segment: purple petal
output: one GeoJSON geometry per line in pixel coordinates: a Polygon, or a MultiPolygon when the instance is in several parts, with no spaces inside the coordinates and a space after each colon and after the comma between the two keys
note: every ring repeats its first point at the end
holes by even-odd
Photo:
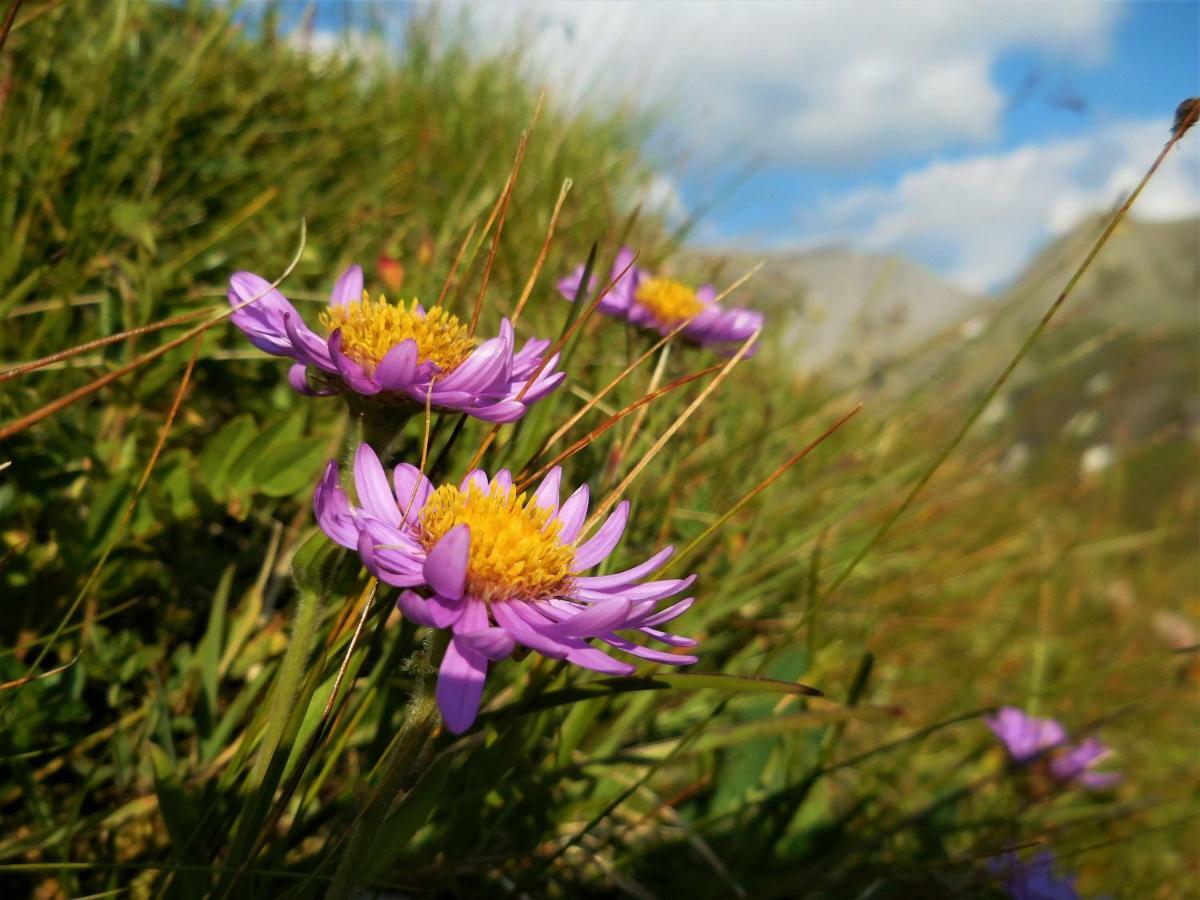
{"type": "Polygon", "coordinates": [[[502,323],[500,336],[484,342],[458,367],[441,381],[440,385],[448,390],[463,390],[473,394],[485,393],[490,389],[511,370],[513,355],[513,334],[511,325],[506,318],[502,323]]]}
{"type": "Polygon", "coordinates": [[[490,483],[490,491],[502,494],[507,493],[512,487],[513,483],[511,473],[508,469],[500,469],[492,479],[490,483]]]}
{"type": "Polygon", "coordinates": [[[516,642],[510,633],[506,629],[495,627],[489,627],[478,630],[466,632],[459,632],[456,639],[468,647],[491,660],[499,660],[510,656],[515,648],[516,642]]]}
{"type": "Polygon", "coordinates": [[[283,315],[283,324],[297,359],[312,366],[332,372],[334,367],[330,358],[327,342],[315,334],[307,327],[298,313],[290,312],[283,315]]]}
{"type": "Polygon", "coordinates": [[[463,595],[469,559],[471,540],[469,527],[464,523],[450,529],[430,551],[424,566],[424,573],[428,583],[438,594],[451,600],[459,600],[463,595]]]}
{"type": "Polygon", "coordinates": [[[492,614],[500,625],[519,643],[534,650],[547,657],[557,659],[565,659],[570,649],[557,639],[539,633],[515,612],[514,607],[518,604],[511,602],[500,602],[492,605],[492,614]]]}
{"type": "Polygon", "coordinates": [[[621,501],[613,512],[593,537],[577,548],[572,572],[582,572],[593,567],[605,559],[612,551],[621,538],[627,523],[630,506],[629,501],[621,501]]]}
{"type": "Polygon", "coordinates": [[[677,602],[671,606],[649,617],[640,623],[639,627],[646,626],[653,626],[670,621],[686,612],[694,603],[695,598],[691,597],[677,602]]]}
{"type": "Polygon", "coordinates": [[[689,648],[698,646],[699,641],[693,638],[662,631],[654,628],[647,627],[643,627],[639,629],[645,634],[660,642],[673,647],[689,648]]]}
{"type": "Polygon", "coordinates": [[[694,574],[681,579],[671,579],[649,582],[623,587],[614,592],[596,591],[578,587],[571,593],[577,598],[586,600],[603,601],[617,596],[634,601],[660,600],[678,593],[690,587],[698,577],[694,574]]]}
{"type": "Polygon", "coordinates": [[[361,366],[345,355],[342,349],[342,338],[341,329],[336,329],[330,336],[328,343],[328,353],[335,370],[345,383],[358,393],[366,395],[373,395],[380,391],[379,385],[365,373],[361,366]]]}
{"type": "MultiPolygon", "coordinates": [[[[552,366],[548,364],[532,386],[521,395],[521,403],[528,405],[536,402],[555,390],[565,379],[566,372],[552,372],[552,366]]],[[[514,393],[514,397],[524,389],[523,385],[518,385],[514,393]]]]}
{"type": "Polygon", "coordinates": [[[314,494],[314,510],[317,521],[322,531],[338,544],[351,549],[357,549],[359,535],[348,499],[340,484],[337,462],[330,460],[314,494]]]}
{"type": "Polygon", "coordinates": [[[564,621],[546,626],[544,633],[556,637],[569,637],[584,638],[593,637],[623,627],[629,616],[632,605],[631,601],[620,598],[594,604],[564,621]]]}
{"type": "Polygon", "coordinates": [[[360,265],[352,265],[337,279],[330,297],[330,306],[338,306],[353,302],[361,301],[363,297],[363,271],[360,265]]]}
{"type": "Polygon", "coordinates": [[[462,407],[464,411],[469,412],[471,416],[478,419],[499,424],[505,424],[517,421],[524,415],[527,409],[524,403],[510,400],[507,400],[475,407],[462,407]]]}
{"type": "Polygon", "coordinates": [[[559,504],[561,476],[562,472],[561,467],[556,466],[548,473],[534,493],[532,498],[535,505],[540,508],[549,510],[552,518],[558,511],[559,504]]]}
{"type": "Polygon", "coordinates": [[[586,518],[589,506],[589,486],[585,483],[578,488],[561,506],[557,518],[561,525],[559,537],[564,543],[570,543],[574,541],[586,518]]]}
{"type": "Polygon", "coordinates": [[[354,467],[355,486],[361,502],[365,510],[392,527],[398,527],[401,523],[401,515],[385,472],[375,451],[367,443],[361,443],[356,452],[354,467]]]}
{"type": "Polygon", "coordinates": [[[448,598],[436,593],[428,599],[427,608],[434,625],[439,628],[446,628],[454,626],[462,619],[467,610],[479,604],[468,600],[448,598]]]}
{"type": "Polygon", "coordinates": [[[411,590],[403,590],[397,598],[397,606],[404,616],[420,625],[427,627],[436,627],[434,619],[428,608],[428,601],[411,590]]]}
{"type": "Polygon", "coordinates": [[[636,672],[636,667],[629,663],[614,658],[591,646],[584,644],[582,646],[574,647],[569,651],[566,658],[568,662],[591,670],[614,676],[627,676],[636,672]]]}
{"type": "Polygon", "coordinates": [[[410,338],[403,341],[390,349],[380,362],[375,371],[375,379],[383,389],[397,391],[413,386],[417,379],[418,348],[416,341],[410,338]]]}
{"type": "Polygon", "coordinates": [[[607,643],[623,651],[647,660],[669,665],[690,665],[698,662],[698,657],[693,655],[673,654],[638,645],[610,633],[601,639],[607,643]]]}
{"type": "Polygon", "coordinates": [[[457,638],[453,638],[447,648],[440,668],[436,691],[436,700],[447,727],[451,732],[459,734],[471,727],[477,715],[487,672],[487,659],[480,653],[472,649],[457,638]]]}
{"type": "Polygon", "coordinates": [[[408,523],[416,523],[425,504],[433,489],[432,484],[416,467],[406,463],[401,463],[393,470],[393,481],[398,508],[408,523]]]}
{"type": "Polygon", "coordinates": [[[673,546],[669,545],[642,564],[620,572],[602,576],[581,577],[576,579],[576,583],[583,588],[593,590],[607,590],[632,583],[658,569],[673,554],[673,546]]]}
{"type": "Polygon", "coordinates": [[[476,469],[469,472],[460,484],[460,490],[464,492],[468,491],[470,486],[473,485],[482,493],[486,495],[489,489],[489,481],[485,472],[480,469],[476,469]]]}
{"type": "Polygon", "coordinates": [[[1121,772],[1097,772],[1085,771],[1075,778],[1079,783],[1092,790],[1104,790],[1121,782],[1122,778],[1121,772]]]}

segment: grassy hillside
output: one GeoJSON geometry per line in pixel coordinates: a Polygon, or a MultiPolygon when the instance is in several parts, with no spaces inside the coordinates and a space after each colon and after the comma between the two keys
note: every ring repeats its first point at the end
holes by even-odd
{"type": "MultiPolygon", "coordinates": [[[[863,555],[1023,335],[997,327],[972,343],[942,336],[873,380],[847,388],[795,373],[792,346],[776,339],[721,380],[677,381],[724,360],[676,341],[648,354],[654,338],[595,316],[564,349],[569,381],[483,453],[486,468],[536,469],[550,434],[643,354],[643,362],[567,432],[557,451],[657,389],[671,388],[565,460],[564,484],[587,483],[599,499],[630,475],[631,523],[613,568],[634,564],[668,542],[681,550],[668,573],[699,575],[681,632],[701,641],[691,679],[667,681],[659,665],[617,683],[532,653],[495,664],[474,730],[408,738],[442,646],[394,610],[394,590],[373,592],[356,556],[311,539],[314,479],[357,427],[340,400],[301,398],[287,388],[286,368],[224,324],[0,443],[0,888],[6,896],[347,896],[347,881],[413,896],[998,896],[986,861],[1013,847],[1049,846],[1087,894],[1176,897],[1194,893],[1196,677],[1197,444],[1187,427],[1128,425],[1148,391],[1161,392],[1173,423],[1195,402],[1177,329],[1115,339],[1070,325],[1049,335],[1025,381],[942,466],[915,504],[863,555]],[[1015,704],[1111,743],[1125,781],[1112,793],[1048,790],[1012,773],[980,716],[999,704],[1015,704]],[[781,467],[862,399],[867,408],[785,473],[781,467]],[[1102,431],[1054,427],[1086,395],[1102,431]],[[1108,467],[1081,469],[1080,454],[1097,441],[1118,446],[1108,467]],[[197,359],[187,392],[177,395],[192,351],[197,359]]],[[[537,101],[512,58],[484,59],[432,42],[433,25],[418,18],[394,61],[312,57],[272,34],[251,35],[218,6],[26,2],[0,59],[0,223],[0,369],[181,313],[219,306],[232,271],[283,272],[308,221],[304,254],[283,287],[312,324],[340,268],[363,261],[371,288],[430,301],[466,247],[445,303],[467,318],[482,287],[492,237],[483,230],[537,101]]],[[[536,261],[564,178],[574,183],[519,333],[558,337],[576,312],[552,286],[599,241],[598,269],[627,241],[654,264],[668,242],[651,215],[633,215],[646,177],[638,123],[615,115],[564,117],[549,98],[530,140],[484,293],[481,334],[512,309],[536,261]]],[[[122,366],[184,331],[180,326],[136,335],[0,384],[0,428],[122,366]]],[[[490,428],[434,414],[426,471],[457,482],[490,428]]],[[[1049,271],[1012,318],[1028,327],[1062,281],[1049,271]]],[[[420,462],[426,433],[419,414],[401,432],[400,458],[420,462]]],[[[777,307],[768,325],[775,339],[795,327],[777,307]]],[[[755,306],[754,280],[736,296],[755,306]]]]}

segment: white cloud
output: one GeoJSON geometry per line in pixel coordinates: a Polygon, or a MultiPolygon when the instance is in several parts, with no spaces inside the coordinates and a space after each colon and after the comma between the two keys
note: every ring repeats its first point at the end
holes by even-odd
{"type": "Polygon", "coordinates": [[[476,39],[497,47],[519,39],[527,47],[529,63],[559,97],[623,99],[662,110],[685,148],[709,160],[763,157],[795,163],[856,164],[898,154],[930,151],[952,141],[983,142],[995,135],[1005,99],[990,77],[993,64],[1001,53],[1016,46],[1052,50],[1060,60],[1097,61],[1107,53],[1119,6],[1105,3],[967,3],[954,0],[907,4],[880,2],[615,2],[527,1],[470,5],[466,15],[476,39]]]}
{"type": "MultiPolygon", "coordinates": [[[[935,161],[905,174],[893,185],[860,188],[799,213],[803,240],[827,240],[834,236],[864,249],[899,253],[940,263],[936,266],[966,288],[988,289],[1015,275],[1033,251],[1049,238],[1066,232],[1089,214],[1113,207],[1133,188],[1169,134],[1163,121],[1112,123],[1082,137],[1019,147],[1010,151],[976,155],[953,161],[935,161]]],[[[1200,214],[1200,144],[1184,141],[1175,148],[1134,208],[1135,215],[1148,219],[1176,219],[1200,214]]]]}

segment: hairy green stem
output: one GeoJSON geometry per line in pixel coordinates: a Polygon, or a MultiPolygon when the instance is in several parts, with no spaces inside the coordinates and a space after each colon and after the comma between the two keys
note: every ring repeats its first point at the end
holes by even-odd
{"type": "Polygon", "coordinates": [[[297,697],[315,634],[319,606],[317,594],[312,590],[301,589],[293,621],[291,637],[277,676],[265,733],[250,775],[250,783],[255,786],[261,783],[266,774],[275,751],[282,737],[297,697]]]}
{"type": "Polygon", "coordinates": [[[402,791],[411,785],[417,773],[417,765],[438,721],[438,711],[433,697],[423,685],[412,698],[406,719],[384,764],[382,777],[356,819],[350,837],[327,895],[327,900],[345,900],[350,897],[357,883],[362,879],[368,865],[374,840],[383,828],[388,815],[402,791]]]}

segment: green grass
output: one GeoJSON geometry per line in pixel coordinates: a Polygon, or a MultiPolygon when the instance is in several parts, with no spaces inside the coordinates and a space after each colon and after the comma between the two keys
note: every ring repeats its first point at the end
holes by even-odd
{"type": "MultiPolygon", "coordinates": [[[[0,445],[0,588],[4,632],[0,682],[67,663],[65,672],[0,692],[0,888],[9,896],[321,896],[329,887],[360,819],[377,839],[350,869],[364,884],[422,895],[993,896],[983,859],[1008,847],[1043,840],[1092,894],[1176,897],[1200,890],[1194,867],[1196,660],[1182,631],[1197,618],[1197,447],[1182,425],[1195,373],[1188,333],[1108,337],[1083,322],[1048,333],[1003,418],[973,431],[899,522],[820,609],[815,604],[957,429],[1018,342],[1006,320],[972,348],[933,342],[878,389],[842,390],[789,376],[787,348],[773,346],[736,369],[630,488],[635,511],[617,565],[664,543],[700,544],[678,569],[698,572],[697,603],[680,627],[702,641],[700,671],[804,681],[828,697],[691,687],[579,694],[594,677],[533,656],[493,667],[480,724],[468,736],[416,740],[436,649],[381,596],[350,659],[336,719],[305,757],[348,646],[365,581],[355,559],[309,541],[313,479],[348,431],[343,405],[291,394],[284,362],[261,355],[225,324],[205,337],[188,392],[143,495],[123,522],[193,349],[188,344],[0,445]],[[1026,796],[1010,775],[978,712],[1011,703],[1097,733],[1116,749],[1127,780],[1114,794],[1026,796]],[[868,408],[710,536],[704,531],[778,466],[864,397],[868,408]],[[1078,456],[1089,442],[1061,425],[1092,403],[1119,452],[1113,469],[1083,477],[1078,456]],[[1153,430],[1126,428],[1150,386],[1170,386],[1153,430]],[[1091,401],[1086,386],[1101,371],[1117,371],[1116,387],[1091,401]],[[1031,464],[1014,472],[1009,448],[1031,440],[1031,464]]],[[[510,56],[480,60],[455,47],[433,53],[430,23],[417,21],[394,63],[311,58],[233,25],[222,10],[129,3],[26,3],[0,60],[0,318],[4,366],[222,301],[228,274],[244,267],[273,277],[288,264],[307,220],[305,252],[284,288],[311,316],[342,266],[388,254],[404,266],[401,294],[435,297],[471,224],[487,219],[538,99],[510,56]]],[[[654,262],[674,243],[662,222],[634,211],[649,165],[639,148],[646,124],[617,113],[564,116],[550,97],[531,138],[490,279],[483,328],[511,309],[536,258],[564,178],[574,182],[522,331],[557,335],[571,312],[551,283],[599,242],[602,269],[624,235],[654,262]]],[[[521,467],[545,436],[650,343],[599,318],[586,324],[569,358],[570,382],[489,450],[486,465],[521,467]]],[[[568,461],[566,482],[611,489],[703,387],[700,381],[654,403],[633,438],[629,419],[568,461]]],[[[2,425],[163,343],[176,329],[116,344],[0,385],[2,425]]],[[[439,474],[456,478],[488,430],[472,422],[443,456],[452,421],[434,424],[439,474]]],[[[480,234],[450,304],[469,315],[488,250],[480,234]]],[[[674,344],[662,363],[660,385],[713,363],[712,354],[674,344]]],[[[611,413],[650,389],[652,361],[603,400],[611,413]]],[[[420,418],[405,429],[404,456],[419,454],[420,418]]],[[[1027,335],[1040,311],[1015,313],[1027,335]]],[[[604,421],[596,410],[567,439],[604,421]]]]}

